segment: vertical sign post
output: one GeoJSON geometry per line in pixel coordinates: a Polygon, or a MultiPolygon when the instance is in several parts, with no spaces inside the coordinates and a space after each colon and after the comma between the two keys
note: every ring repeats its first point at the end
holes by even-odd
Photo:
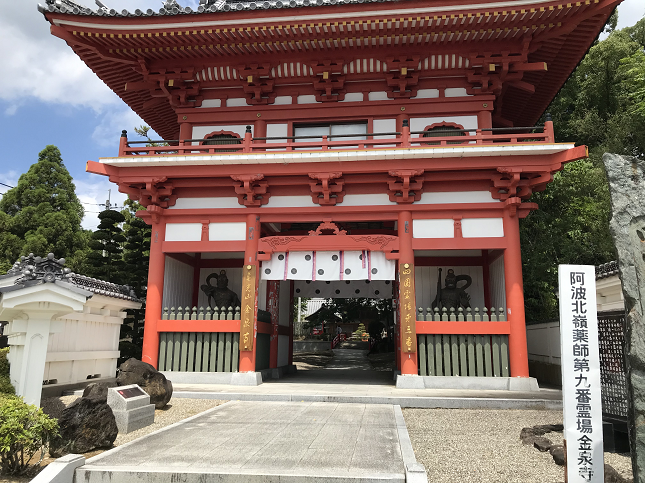
{"type": "Polygon", "coordinates": [[[400,314],[402,341],[402,351],[405,353],[417,353],[416,328],[416,309],[413,303],[415,290],[414,283],[414,269],[412,265],[408,263],[404,263],[401,267],[400,274],[400,314]]]}
{"type": "Polygon", "coordinates": [[[240,351],[253,351],[254,327],[255,305],[255,291],[256,265],[246,265],[243,272],[242,299],[240,333],[240,351]]]}
{"type": "Polygon", "coordinates": [[[595,276],[595,267],[582,265],[559,265],[559,295],[560,319],[562,383],[564,418],[564,433],[566,456],[566,471],[565,480],[569,483],[604,483],[604,475],[602,417],[599,352],[595,276]]]}

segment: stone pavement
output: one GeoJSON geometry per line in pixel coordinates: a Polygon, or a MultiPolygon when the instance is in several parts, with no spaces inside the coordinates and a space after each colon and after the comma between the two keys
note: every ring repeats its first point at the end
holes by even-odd
{"type": "Polygon", "coordinates": [[[180,481],[188,483],[229,482],[332,483],[406,482],[419,481],[427,481],[423,467],[416,464],[400,407],[385,405],[304,402],[243,402],[230,402],[92,458],[76,472],[76,480],[88,483],[173,482],[180,481]]]}
{"type": "Polygon", "coordinates": [[[552,389],[542,389],[538,392],[505,391],[495,390],[415,389],[402,389],[394,387],[393,372],[372,370],[365,356],[365,351],[350,349],[334,349],[334,357],[324,369],[301,371],[276,380],[271,379],[258,386],[236,386],[220,384],[189,384],[173,383],[174,397],[207,398],[226,400],[269,401],[299,401],[374,404],[394,404],[403,407],[430,408],[530,409],[562,409],[561,391],[552,389]]]}

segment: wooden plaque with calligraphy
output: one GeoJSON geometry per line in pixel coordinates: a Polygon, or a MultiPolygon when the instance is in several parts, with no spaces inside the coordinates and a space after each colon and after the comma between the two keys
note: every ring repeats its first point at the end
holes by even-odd
{"type": "Polygon", "coordinates": [[[256,269],[256,265],[245,265],[243,271],[243,277],[241,301],[240,346],[240,351],[253,351],[254,327],[255,309],[256,299],[255,295],[256,269]]]}
{"type": "Polygon", "coordinates": [[[399,295],[400,307],[400,315],[402,350],[405,353],[417,353],[416,324],[415,289],[414,267],[410,264],[404,264],[400,266],[400,291],[399,295]]]}

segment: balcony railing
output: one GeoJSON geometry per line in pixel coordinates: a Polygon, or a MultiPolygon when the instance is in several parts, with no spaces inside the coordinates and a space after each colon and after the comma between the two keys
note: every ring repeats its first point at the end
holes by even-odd
{"type": "Polygon", "coordinates": [[[208,154],[212,155],[252,153],[331,150],[371,150],[401,148],[473,146],[507,144],[547,144],[555,142],[552,121],[548,121],[542,126],[503,128],[466,129],[446,131],[446,135],[440,136],[440,132],[420,131],[411,131],[405,121],[401,132],[390,132],[325,136],[305,136],[253,137],[249,125],[243,138],[231,138],[232,144],[201,144],[208,140],[200,139],[145,141],[129,141],[124,130],[120,140],[119,157],[138,156],[208,154]],[[358,140],[358,135],[365,138],[358,140]]]}

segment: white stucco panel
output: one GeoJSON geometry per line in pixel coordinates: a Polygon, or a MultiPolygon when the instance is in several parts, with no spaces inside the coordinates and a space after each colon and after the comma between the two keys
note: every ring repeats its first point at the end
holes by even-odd
{"type": "Polygon", "coordinates": [[[218,223],[210,223],[209,228],[209,241],[235,241],[239,240],[242,241],[246,239],[246,223],[242,222],[222,222],[218,223]]]}
{"type": "Polygon", "coordinates": [[[503,220],[502,218],[464,218],[462,221],[462,234],[464,238],[485,237],[504,237],[503,220]]]}
{"type": "Polygon", "coordinates": [[[225,208],[244,208],[240,205],[237,197],[211,197],[209,198],[202,197],[198,198],[177,198],[175,205],[168,208],[169,210],[186,209],[202,209],[225,208]]]}
{"type": "Polygon", "coordinates": [[[454,123],[463,126],[464,129],[477,129],[477,116],[447,116],[443,117],[422,117],[410,118],[410,131],[422,131],[427,127],[439,123],[454,123]]]}
{"type": "MultiPolygon", "coordinates": [[[[216,125],[214,126],[193,126],[193,139],[202,139],[207,135],[211,133],[221,131],[225,131],[232,132],[239,135],[243,139],[246,131],[246,125],[216,125]]],[[[252,133],[253,131],[253,125],[251,125],[252,133]]]]}
{"type": "Polygon", "coordinates": [[[166,226],[166,230],[165,241],[200,241],[201,237],[202,227],[201,223],[168,223],[166,226]]]}
{"type": "Polygon", "coordinates": [[[451,219],[415,219],[413,222],[413,238],[454,238],[454,221],[451,219]]]}

